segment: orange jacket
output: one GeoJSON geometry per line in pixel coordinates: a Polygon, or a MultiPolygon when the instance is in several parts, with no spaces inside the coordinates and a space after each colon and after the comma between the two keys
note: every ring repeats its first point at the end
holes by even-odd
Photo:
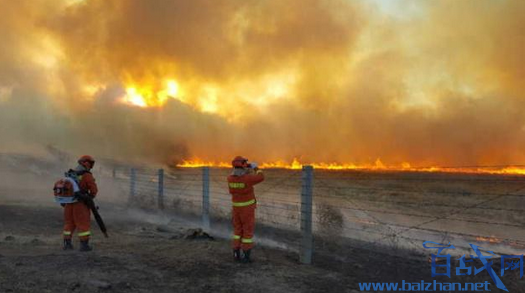
{"type": "Polygon", "coordinates": [[[98,193],[98,189],[97,185],[93,176],[90,172],[85,172],[80,177],[79,175],[80,179],[79,187],[81,191],[82,192],[87,194],[94,198],[97,194],[98,193]]]}
{"type": "Polygon", "coordinates": [[[239,176],[229,175],[227,179],[229,187],[229,191],[232,196],[232,201],[234,205],[248,202],[255,199],[254,189],[253,186],[263,181],[265,176],[259,171],[255,174],[247,174],[239,176]]]}

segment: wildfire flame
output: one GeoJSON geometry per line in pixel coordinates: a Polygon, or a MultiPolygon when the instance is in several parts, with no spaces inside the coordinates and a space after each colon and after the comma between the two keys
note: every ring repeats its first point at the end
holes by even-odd
{"type": "Polygon", "coordinates": [[[476,241],[482,242],[495,243],[501,243],[501,240],[493,236],[489,237],[485,237],[480,236],[476,237],[476,241]]]}
{"type": "Polygon", "coordinates": [[[85,149],[117,159],[130,157],[149,162],[179,162],[182,154],[186,160],[179,167],[230,167],[231,152],[254,146],[249,157],[260,161],[262,168],[301,169],[304,164],[320,170],[353,170],[504,174],[525,175],[525,152],[525,117],[522,112],[525,107],[523,42],[522,35],[524,24],[525,1],[485,1],[482,6],[473,1],[410,1],[410,10],[395,1],[278,1],[159,1],[154,6],[138,0],[112,0],[1,1],[0,34],[3,41],[0,53],[0,121],[1,151],[19,151],[21,145],[31,151],[47,144],[50,136],[58,148],[78,153],[85,149]],[[515,165],[496,167],[442,167],[476,164],[511,164],[515,165]],[[91,133],[71,141],[60,136],[68,133],[91,133]],[[20,117],[37,117],[20,123],[20,117]]]}
{"type": "Polygon", "coordinates": [[[129,85],[126,89],[126,94],[122,97],[121,102],[127,104],[144,108],[149,107],[160,107],[164,105],[169,98],[177,99],[181,100],[180,93],[179,84],[174,80],[168,79],[165,83],[163,89],[156,91],[150,86],[143,86],[129,85]]]}
{"type": "Polygon", "coordinates": [[[225,162],[218,162],[220,163],[209,161],[204,161],[199,159],[195,159],[193,160],[183,160],[183,162],[179,164],[177,164],[177,167],[186,168],[195,168],[209,166],[207,167],[224,168],[230,168],[231,166],[231,162],[230,164],[225,162]]]}
{"type": "MultiPolygon", "coordinates": [[[[348,170],[384,171],[425,172],[458,173],[487,174],[514,175],[525,175],[525,167],[516,166],[486,167],[440,167],[436,166],[426,167],[412,167],[409,163],[405,162],[398,166],[390,166],[384,165],[380,159],[377,159],[374,164],[367,164],[359,165],[351,163],[326,163],[322,162],[316,163],[304,163],[295,158],[290,162],[280,161],[260,163],[260,168],[273,169],[281,169],[298,170],[302,169],[303,165],[310,165],[315,169],[341,171],[348,170]]],[[[194,168],[208,166],[218,168],[231,168],[231,163],[226,162],[206,161],[197,159],[185,160],[176,166],[183,168],[194,168]]]]}

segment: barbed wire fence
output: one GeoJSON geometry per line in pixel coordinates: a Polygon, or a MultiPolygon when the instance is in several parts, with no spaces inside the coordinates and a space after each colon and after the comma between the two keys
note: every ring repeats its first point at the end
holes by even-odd
{"type": "MultiPolygon", "coordinates": [[[[452,242],[456,248],[470,249],[468,243],[475,243],[499,254],[521,253],[525,247],[525,175],[505,175],[417,172],[340,171],[318,170],[305,166],[303,170],[265,169],[265,181],[256,186],[257,208],[257,224],[256,235],[260,241],[297,251],[303,263],[310,263],[317,255],[336,254],[343,258],[351,252],[350,248],[381,249],[397,254],[405,250],[429,253],[422,248],[422,241],[432,241],[443,243],[452,242]]],[[[227,231],[230,227],[231,201],[226,180],[231,170],[220,168],[174,168],[160,169],[142,166],[131,167],[120,162],[105,159],[95,167],[96,177],[116,182],[120,188],[119,193],[127,194],[126,204],[156,213],[160,211],[170,212],[197,220],[204,229],[222,229],[227,231]]],[[[74,159],[59,153],[48,159],[27,155],[7,154],[0,153],[0,170],[36,175],[47,174],[61,174],[64,168],[74,163],[74,159]]]]}
{"type": "MultiPolygon", "coordinates": [[[[256,236],[298,252],[301,262],[310,264],[317,254],[334,253],[344,257],[346,248],[364,248],[389,250],[397,255],[401,250],[425,252],[421,243],[428,240],[443,243],[453,242],[457,248],[469,249],[468,243],[478,243],[500,254],[525,249],[525,177],[517,175],[457,174],[414,172],[380,172],[315,170],[310,166],[304,166],[302,170],[265,169],[265,181],[256,187],[257,207],[257,225],[256,236]]],[[[228,226],[231,215],[231,202],[226,179],[231,170],[211,167],[158,169],[137,167],[130,169],[114,170],[112,176],[123,184],[129,185],[129,205],[155,211],[173,211],[179,215],[197,218],[204,229],[217,229],[220,225],[228,226]]]]}

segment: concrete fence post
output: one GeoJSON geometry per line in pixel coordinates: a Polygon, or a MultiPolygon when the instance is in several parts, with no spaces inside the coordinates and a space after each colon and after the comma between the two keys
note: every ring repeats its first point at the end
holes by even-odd
{"type": "Polygon", "coordinates": [[[210,224],[209,211],[210,205],[209,184],[209,167],[203,167],[202,171],[202,194],[203,198],[202,199],[202,225],[204,229],[208,229],[210,228],[210,224]]]}
{"type": "Polygon", "coordinates": [[[313,166],[303,166],[302,171],[302,181],[301,204],[301,228],[302,238],[300,252],[300,262],[304,264],[311,264],[312,260],[313,246],[312,219],[313,190],[313,166]]]}
{"type": "Polygon", "coordinates": [[[136,192],[136,170],[135,168],[131,168],[130,173],[130,192],[128,202],[129,205],[133,205],[134,203],[136,192]]]}
{"type": "Polygon", "coordinates": [[[158,208],[162,210],[164,209],[164,171],[163,169],[159,169],[158,172],[158,198],[157,200],[158,204],[158,208]]]}

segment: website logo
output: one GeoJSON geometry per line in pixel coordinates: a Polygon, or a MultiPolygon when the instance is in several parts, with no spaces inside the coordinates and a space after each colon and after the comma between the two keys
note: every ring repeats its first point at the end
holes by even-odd
{"type": "MultiPolygon", "coordinates": [[[[523,255],[501,255],[501,265],[500,276],[496,273],[492,267],[493,262],[488,260],[496,258],[494,251],[485,250],[477,245],[469,244],[475,253],[475,255],[471,255],[467,260],[465,253],[459,260],[459,265],[455,271],[456,276],[476,275],[484,271],[488,273],[497,288],[509,292],[499,277],[503,277],[506,271],[520,269],[520,280],[523,276],[523,255]],[[475,265],[475,260],[483,266],[477,268],[475,265]]],[[[431,269],[432,277],[441,276],[446,276],[451,277],[451,254],[443,254],[443,250],[457,249],[449,243],[447,244],[442,244],[430,241],[425,241],[422,246],[426,249],[437,249],[437,254],[431,254],[431,269]],[[442,271],[444,267],[445,271],[438,273],[438,269],[442,271]]]]}

